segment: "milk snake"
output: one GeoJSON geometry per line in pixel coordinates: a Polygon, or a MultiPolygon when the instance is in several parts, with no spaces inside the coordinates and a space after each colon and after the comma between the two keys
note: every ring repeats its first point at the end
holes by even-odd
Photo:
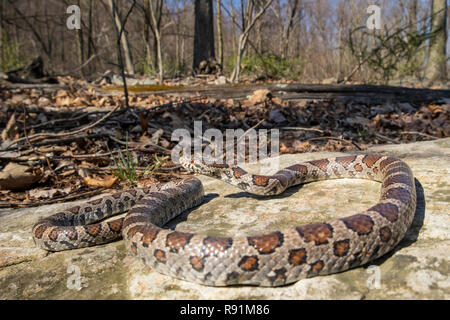
{"type": "Polygon", "coordinates": [[[220,164],[207,165],[202,162],[181,158],[180,162],[188,171],[211,176],[236,186],[250,193],[266,196],[279,194],[289,187],[308,182],[346,177],[368,179],[381,182],[381,196],[378,203],[365,211],[347,217],[319,223],[312,223],[254,236],[216,237],[161,228],[170,220],[184,211],[201,203],[204,193],[201,181],[194,177],[139,189],[134,189],[106,196],[71,208],[42,219],[33,227],[33,237],[37,246],[48,251],[59,251],[101,244],[123,237],[127,250],[143,260],[146,265],[159,272],[173,277],[211,286],[245,285],[278,286],[288,284],[303,278],[340,272],[364,264],[385,254],[394,248],[404,236],[413,219],[416,205],[416,194],[414,178],[411,170],[406,163],[396,158],[372,154],[352,155],[309,161],[293,165],[267,176],[250,174],[239,167],[220,164]],[[126,217],[110,221],[98,221],[127,210],[126,217]]]}

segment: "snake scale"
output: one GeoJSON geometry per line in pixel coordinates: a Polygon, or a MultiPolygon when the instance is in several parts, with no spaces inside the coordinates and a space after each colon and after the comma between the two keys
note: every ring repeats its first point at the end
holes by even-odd
{"type": "Polygon", "coordinates": [[[182,279],[210,286],[244,285],[279,286],[294,282],[300,279],[339,272],[362,265],[383,255],[394,248],[403,237],[412,222],[416,205],[416,194],[414,178],[412,172],[406,163],[396,158],[372,154],[352,155],[309,161],[293,165],[267,176],[250,174],[239,167],[220,164],[207,165],[202,162],[181,157],[180,162],[189,172],[204,174],[224,181],[251,193],[261,195],[275,195],[294,185],[315,181],[348,177],[374,180],[381,182],[381,197],[377,204],[363,212],[326,222],[308,224],[255,236],[216,237],[161,228],[170,220],[184,211],[202,202],[204,192],[201,181],[194,177],[139,189],[134,189],[93,200],[40,220],[33,228],[33,237],[37,246],[48,251],[59,251],[101,244],[123,237],[127,250],[143,260],[145,264],[161,273],[182,279]],[[107,217],[129,210],[125,217],[110,221],[100,221],[107,217]]]}

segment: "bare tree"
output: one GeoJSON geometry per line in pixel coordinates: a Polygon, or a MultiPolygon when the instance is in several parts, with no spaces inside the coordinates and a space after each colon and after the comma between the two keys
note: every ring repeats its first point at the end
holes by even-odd
{"type": "Polygon", "coordinates": [[[277,1],[276,9],[272,6],[272,10],[278,20],[280,27],[280,54],[282,58],[287,58],[289,47],[290,38],[294,25],[295,21],[298,21],[302,19],[302,13],[303,9],[302,7],[301,0],[290,0],[285,3],[285,8],[283,8],[280,0],[277,1]]]}
{"type": "Polygon", "coordinates": [[[426,73],[430,85],[438,82],[445,83],[447,80],[446,45],[447,39],[447,0],[432,0],[432,18],[431,26],[432,38],[430,39],[429,56],[426,73]]]}
{"type": "Polygon", "coordinates": [[[113,21],[116,23],[113,23],[117,38],[117,47],[119,64],[121,72],[123,83],[124,92],[126,108],[127,111],[130,111],[127,83],[126,81],[125,70],[123,61],[123,57],[121,51],[121,45],[124,34],[124,28],[127,21],[132,11],[136,4],[136,0],[133,0],[132,4],[129,9],[123,21],[119,19],[119,23],[117,23],[117,16],[118,14],[116,6],[115,0],[109,0],[111,5],[111,10],[113,21]]]}
{"type": "Polygon", "coordinates": [[[156,48],[155,52],[157,57],[158,75],[159,81],[162,85],[164,76],[164,70],[162,53],[161,36],[161,20],[162,16],[163,0],[158,0],[154,1],[146,0],[147,6],[149,13],[151,21],[150,25],[154,36],[156,48]]]}
{"type": "Polygon", "coordinates": [[[213,8],[212,4],[212,0],[195,0],[195,22],[194,45],[193,70],[198,69],[201,62],[207,60],[211,59],[215,59],[214,42],[213,8]]]}
{"type": "Polygon", "coordinates": [[[238,45],[238,49],[235,66],[231,78],[231,82],[238,82],[239,80],[241,69],[241,63],[242,59],[248,40],[249,35],[256,22],[260,19],[271,4],[272,4],[273,0],[265,0],[261,7],[259,11],[255,15],[255,0],[248,0],[245,6],[245,0],[241,0],[241,7],[244,8],[242,15],[242,31],[239,37],[238,45]]]}
{"type": "Polygon", "coordinates": [[[216,17],[217,36],[217,40],[218,46],[217,44],[218,58],[218,63],[223,66],[223,38],[222,34],[221,13],[221,2],[220,0],[216,0],[216,12],[217,10],[216,17]]]}
{"type": "Polygon", "coordinates": [[[111,10],[114,20],[115,28],[118,30],[122,30],[121,44],[124,56],[125,62],[125,66],[128,74],[134,74],[135,72],[130,48],[128,38],[126,31],[124,31],[122,21],[118,9],[116,5],[115,0],[108,0],[107,2],[111,10]]]}
{"type": "Polygon", "coordinates": [[[163,7],[163,0],[144,0],[143,6],[139,6],[143,10],[145,22],[144,33],[146,52],[146,58],[147,64],[152,64],[154,69],[158,71],[158,77],[161,84],[163,82],[164,74],[164,69],[162,51],[162,43],[161,26],[163,7]],[[153,37],[153,63],[151,62],[150,53],[151,52],[150,45],[150,35],[147,29],[150,29],[152,33],[153,37]]]}

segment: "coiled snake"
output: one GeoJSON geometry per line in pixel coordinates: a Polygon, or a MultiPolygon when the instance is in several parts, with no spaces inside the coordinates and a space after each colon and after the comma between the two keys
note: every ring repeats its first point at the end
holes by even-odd
{"type": "Polygon", "coordinates": [[[369,179],[381,182],[381,197],[377,204],[363,212],[331,221],[304,225],[256,236],[216,237],[182,232],[161,228],[170,220],[184,211],[201,203],[204,191],[200,180],[194,177],[140,189],[134,189],[108,196],[82,204],[40,220],[33,228],[33,235],[36,246],[49,251],[59,251],[101,244],[123,237],[127,249],[142,259],[145,264],[161,273],[185,280],[212,286],[223,286],[241,284],[268,286],[278,286],[294,282],[303,278],[339,272],[353,267],[362,265],[387,253],[403,238],[413,219],[416,205],[416,194],[414,178],[409,166],[399,159],[373,154],[361,155],[351,155],[305,162],[287,167],[270,176],[253,175],[238,167],[223,165],[208,165],[181,157],[180,162],[188,171],[207,175],[234,185],[250,193],[261,195],[275,195],[294,185],[314,181],[345,177],[369,179]],[[125,218],[94,223],[107,217],[128,210],[125,218]]]}

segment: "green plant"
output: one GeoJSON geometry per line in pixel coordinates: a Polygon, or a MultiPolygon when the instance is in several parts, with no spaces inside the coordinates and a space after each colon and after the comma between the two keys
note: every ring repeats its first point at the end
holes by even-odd
{"type": "Polygon", "coordinates": [[[107,149],[110,154],[115,167],[115,169],[112,169],[112,173],[116,176],[122,181],[127,182],[131,184],[135,184],[138,179],[144,176],[149,172],[153,172],[159,169],[164,163],[167,159],[163,157],[159,157],[155,154],[155,161],[153,164],[149,164],[141,173],[138,169],[138,163],[133,156],[128,147],[128,133],[126,139],[126,143],[125,147],[126,151],[125,156],[119,148],[118,157],[114,157],[107,144],[106,145],[107,149]]]}
{"type": "Polygon", "coordinates": [[[347,44],[351,54],[359,61],[359,67],[365,64],[370,68],[379,79],[378,80],[386,83],[395,76],[400,77],[418,74],[416,73],[423,63],[418,59],[419,55],[427,41],[432,35],[426,28],[427,24],[425,24],[418,30],[409,31],[409,27],[399,28],[385,28],[381,31],[368,30],[364,27],[359,27],[352,30],[349,33],[347,44]]]}
{"type": "Polygon", "coordinates": [[[298,70],[302,68],[302,63],[300,59],[296,59],[292,61],[272,53],[267,53],[263,55],[254,54],[250,54],[242,59],[242,72],[252,74],[258,76],[264,76],[270,78],[277,79],[285,77],[295,77],[298,70]]]}

